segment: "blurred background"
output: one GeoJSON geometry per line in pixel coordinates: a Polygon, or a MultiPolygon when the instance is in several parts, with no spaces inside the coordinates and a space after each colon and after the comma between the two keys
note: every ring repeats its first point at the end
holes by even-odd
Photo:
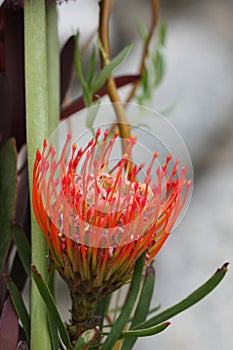
{"type": "MultiPolygon", "coordinates": [[[[165,116],[177,129],[183,138],[189,150],[192,159],[194,171],[194,188],[192,200],[188,211],[183,221],[171,236],[156,258],[156,284],[153,305],[162,304],[162,308],[170,306],[183,298],[205,281],[219,267],[226,261],[230,262],[229,272],[221,285],[206,298],[191,309],[172,319],[172,325],[163,333],[157,336],[145,338],[137,342],[136,350],[164,349],[168,350],[179,349],[231,350],[233,346],[233,220],[233,69],[233,0],[161,0],[160,19],[167,23],[168,31],[166,47],[166,73],[163,82],[153,94],[152,100],[147,105],[162,112],[171,106],[171,111],[165,116]]],[[[141,44],[135,23],[138,19],[148,25],[150,21],[150,0],[117,0],[113,9],[111,21],[111,34],[112,52],[115,53],[131,41],[135,44],[131,54],[117,72],[124,73],[136,73],[140,59],[141,44]]],[[[59,7],[61,46],[69,35],[79,29],[83,44],[98,24],[98,0],[86,0],[66,3],[59,7]]],[[[126,91],[122,90],[120,94],[124,95],[126,91]]]]}

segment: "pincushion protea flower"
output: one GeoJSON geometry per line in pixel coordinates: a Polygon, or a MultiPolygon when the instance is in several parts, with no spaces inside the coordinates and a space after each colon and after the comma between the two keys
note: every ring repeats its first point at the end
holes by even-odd
{"type": "Polygon", "coordinates": [[[174,162],[173,168],[168,172],[168,164],[171,160],[171,155],[167,156],[165,163],[152,174],[152,169],[156,162],[157,152],[153,155],[150,165],[146,170],[143,182],[139,183],[138,178],[143,169],[143,164],[137,166],[132,164],[132,151],[137,140],[133,137],[126,140],[125,151],[124,155],[111,166],[111,154],[118,135],[117,131],[111,138],[106,130],[100,142],[101,133],[99,129],[84,149],[78,149],[74,142],[69,153],[68,146],[72,136],[68,134],[59,160],[55,161],[55,152],[54,147],[45,141],[42,154],[38,149],[34,166],[32,199],[36,217],[46,237],[50,250],[51,260],[69,287],[72,300],[72,318],[73,324],[82,324],[82,329],[93,318],[97,302],[104,296],[130,281],[136,261],[146,250],[146,263],[150,262],[160,249],[167,238],[176,220],[186,201],[191,181],[186,181],[186,166],[182,167],[178,175],[178,161],[174,162]],[[156,180],[152,183],[152,176],[156,175],[156,180]]]}

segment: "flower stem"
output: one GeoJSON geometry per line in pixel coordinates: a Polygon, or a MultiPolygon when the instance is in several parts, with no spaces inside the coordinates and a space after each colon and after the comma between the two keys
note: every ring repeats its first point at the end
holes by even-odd
{"type": "MultiPolygon", "coordinates": [[[[141,77],[144,71],[146,62],[147,55],[148,57],[150,43],[152,38],[158,22],[159,12],[159,0],[151,0],[151,15],[152,15],[150,28],[146,39],[144,45],[141,60],[138,74],[139,74],[141,77]]],[[[129,94],[126,100],[126,103],[130,102],[133,97],[135,96],[135,93],[140,82],[140,80],[136,80],[138,81],[135,81],[129,94]]]]}
{"type": "Polygon", "coordinates": [[[47,66],[48,88],[48,119],[49,125],[48,124],[49,131],[48,129],[50,135],[58,125],[60,109],[60,66],[59,43],[57,25],[57,11],[56,2],[51,2],[46,7],[46,19],[47,41],[47,66]]]}
{"type": "MultiPolygon", "coordinates": [[[[30,189],[32,186],[32,178],[33,166],[36,149],[42,145],[44,139],[48,134],[48,125],[47,74],[46,41],[46,29],[45,0],[24,0],[24,5],[25,61],[26,106],[27,132],[28,155],[29,173],[30,189]]],[[[46,307],[40,295],[34,282],[32,280],[31,293],[31,349],[34,350],[46,349],[47,350],[51,349],[51,344],[48,327],[47,318],[47,312],[46,307]]],[[[46,281],[47,279],[46,244],[34,215],[32,207],[31,214],[32,220],[31,224],[32,230],[32,262],[41,272],[46,281]]]]}
{"type": "MultiPolygon", "coordinates": [[[[123,146],[123,150],[125,146],[124,141],[129,138],[130,134],[130,128],[127,119],[124,107],[120,98],[118,92],[116,84],[114,77],[110,75],[107,81],[107,88],[108,94],[112,102],[118,102],[113,105],[117,116],[118,124],[119,129],[122,140],[123,146]]],[[[99,3],[100,8],[99,25],[99,34],[101,42],[105,51],[107,55],[107,59],[110,60],[110,55],[109,32],[109,22],[111,7],[111,0],[101,0],[99,3]]],[[[101,62],[102,66],[106,63],[104,61],[102,58],[101,62]]]]}

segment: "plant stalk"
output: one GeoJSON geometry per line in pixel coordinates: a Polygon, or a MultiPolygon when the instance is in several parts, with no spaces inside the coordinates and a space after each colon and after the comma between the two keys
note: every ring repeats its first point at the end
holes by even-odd
{"type": "Polygon", "coordinates": [[[46,22],[47,44],[47,73],[48,81],[47,79],[48,89],[48,131],[49,135],[53,132],[58,125],[60,110],[60,53],[58,33],[57,24],[57,11],[56,2],[51,2],[46,7],[46,22]]]}
{"type": "MultiPolygon", "coordinates": [[[[32,177],[34,160],[37,148],[42,146],[44,138],[48,136],[48,123],[47,68],[46,45],[46,23],[45,0],[24,0],[24,22],[25,44],[25,66],[26,112],[27,137],[30,192],[32,188],[32,177]]],[[[37,350],[44,349],[51,350],[51,344],[47,320],[47,310],[34,282],[32,280],[31,291],[31,350],[37,350]]],[[[32,249],[32,262],[41,272],[46,281],[47,279],[47,264],[46,257],[47,250],[44,236],[41,231],[33,213],[33,208],[31,208],[32,249]]]]}
{"type": "MultiPolygon", "coordinates": [[[[107,84],[106,83],[108,94],[115,110],[117,117],[118,125],[120,133],[122,140],[123,152],[125,147],[125,139],[128,139],[130,135],[130,128],[127,119],[125,111],[124,106],[119,96],[115,80],[112,75],[108,77],[107,84]]],[[[100,39],[107,56],[107,59],[110,60],[110,55],[109,32],[109,23],[111,7],[111,0],[101,0],[99,3],[100,8],[100,12],[99,33],[100,39]]],[[[101,61],[102,67],[105,63],[102,58],[101,61]]]]}

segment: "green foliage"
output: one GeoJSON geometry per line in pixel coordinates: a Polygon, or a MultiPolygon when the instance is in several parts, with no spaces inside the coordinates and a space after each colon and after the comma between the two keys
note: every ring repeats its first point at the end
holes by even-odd
{"type": "Polygon", "coordinates": [[[143,42],[145,42],[147,40],[148,36],[148,31],[144,24],[145,23],[143,23],[139,21],[137,21],[136,24],[137,29],[140,37],[143,42]]]}
{"type": "MultiPolygon", "coordinates": [[[[160,333],[166,329],[170,324],[170,322],[166,322],[152,327],[144,328],[146,329],[135,330],[123,331],[121,335],[122,338],[131,338],[135,339],[136,337],[140,337],[151,336],[160,333]]],[[[129,350],[133,348],[134,343],[130,346],[132,347],[125,347],[125,349],[129,350]]]]}
{"type": "Polygon", "coordinates": [[[74,60],[76,73],[80,82],[82,86],[84,102],[86,107],[90,107],[93,99],[93,95],[104,85],[114,69],[118,66],[124,61],[128,54],[132,46],[130,45],[126,47],[114,58],[110,61],[108,60],[101,43],[99,39],[98,45],[101,52],[104,60],[106,64],[95,77],[96,61],[96,56],[95,47],[93,47],[87,66],[87,70],[86,75],[83,68],[82,55],[79,44],[79,33],[77,33],[76,38],[75,51],[75,55],[74,60]]]}
{"type": "Polygon", "coordinates": [[[16,245],[19,256],[25,271],[27,273],[28,277],[30,277],[31,271],[30,267],[31,263],[31,250],[29,242],[25,234],[22,229],[18,226],[17,225],[13,225],[12,228],[13,237],[15,245],[16,245]]]}
{"type": "Polygon", "coordinates": [[[137,299],[140,288],[140,286],[145,258],[145,254],[143,254],[138,260],[136,263],[134,272],[128,296],[125,303],[119,316],[115,322],[103,345],[102,350],[107,350],[111,349],[117,340],[121,337],[122,331],[124,327],[128,321],[133,308],[137,299]]]}
{"type": "Polygon", "coordinates": [[[123,62],[129,53],[130,49],[131,49],[132,45],[128,45],[128,46],[121,50],[119,54],[108,63],[106,64],[97,77],[91,87],[91,89],[93,93],[97,91],[98,89],[104,85],[108,78],[111,74],[113,70],[123,62]]]}
{"type": "MultiPolygon", "coordinates": [[[[161,23],[159,29],[158,37],[155,49],[150,50],[142,76],[141,81],[141,90],[137,97],[138,103],[143,104],[147,100],[151,99],[152,93],[159,85],[162,81],[164,77],[165,71],[165,48],[166,42],[167,28],[165,23],[161,23]]],[[[145,41],[145,36],[143,33],[143,41],[145,41]]]]}
{"type": "Polygon", "coordinates": [[[92,102],[92,96],[91,92],[90,87],[87,82],[84,76],[83,68],[82,63],[82,57],[79,45],[79,33],[77,33],[75,43],[75,54],[74,61],[76,73],[79,79],[82,86],[84,102],[86,106],[90,106],[92,102]]]}
{"type": "Polygon", "coordinates": [[[149,327],[153,327],[157,325],[162,322],[166,321],[172,317],[191,307],[193,305],[202,299],[212,291],[221,281],[225,275],[227,271],[227,265],[229,264],[225,264],[220,268],[219,268],[213,276],[197,289],[184,299],[178,303],[165,310],[146,321],[136,326],[134,329],[144,329],[149,327]]]}
{"type": "MultiPolygon", "coordinates": [[[[49,311],[48,314],[48,323],[51,339],[52,346],[52,350],[56,350],[59,349],[59,340],[58,329],[57,325],[54,321],[53,316],[49,311]]],[[[50,269],[48,279],[48,287],[55,301],[54,279],[55,272],[55,268],[52,266],[50,269]]]]}
{"type": "Polygon", "coordinates": [[[8,251],[12,235],[11,230],[11,220],[14,219],[17,184],[16,162],[17,160],[15,144],[14,139],[10,139],[4,145],[0,152],[0,200],[0,240],[0,273],[2,272],[4,264],[8,251]]]}
{"type": "MultiPolygon", "coordinates": [[[[155,274],[154,270],[152,266],[148,266],[146,270],[145,278],[144,279],[142,288],[138,303],[134,315],[132,319],[131,324],[129,329],[132,330],[136,325],[141,323],[146,320],[146,319],[148,315],[152,297],[153,295],[155,280],[155,274]]],[[[130,338],[126,339],[123,344],[121,350],[128,350],[132,349],[137,339],[136,336],[140,336],[130,331],[126,334],[126,336],[130,335],[130,338]],[[135,337],[132,335],[135,334],[135,337]]],[[[156,332],[157,332],[157,329],[152,330],[156,332]]],[[[125,334],[125,332],[122,333],[125,334]]],[[[142,334],[144,334],[143,331],[142,334]]]]}
{"type": "Polygon", "coordinates": [[[73,347],[70,341],[68,333],[62,320],[56,305],[53,297],[48,287],[43,278],[35,266],[33,264],[32,268],[32,272],[33,278],[37,286],[41,296],[43,299],[48,311],[53,319],[54,323],[55,323],[60,335],[63,342],[68,349],[73,349],[73,347]]]}
{"type": "Polygon", "coordinates": [[[86,117],[86,127],[92,131],[93,136],[95,136],[95,133],[93,128],[93,124],[94,122],[100,107],[101,103],[100,99],[98,99],[92,106],[92,107],[88,109],[86,117]]]}
{"type": "Polygon", "coordinates": [[[6,277],[7,286],[13,303],[16,312],[22,324],[27,340],[29,341],[30,337],[30,318],[23,300],[21,295],[17,287],[13,281],[8,277],[6,277]]]}

